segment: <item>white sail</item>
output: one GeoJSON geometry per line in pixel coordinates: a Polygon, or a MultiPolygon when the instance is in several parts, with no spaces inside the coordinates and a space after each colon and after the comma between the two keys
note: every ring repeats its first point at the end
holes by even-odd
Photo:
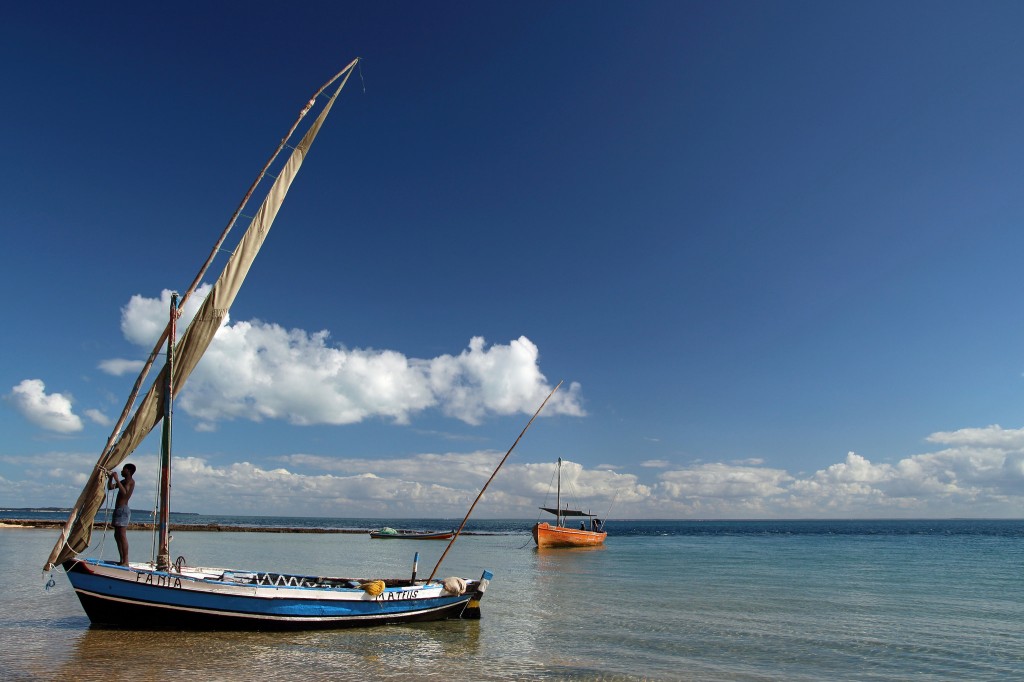
{"type": "MultiPolygon", "coordinates": [[[[269,190],[258,211],[190,325],[176,345],[173,384],[178,392],[205,352],[224,319],[268,233],[294,179],[311,145],[358,60],[351,63],[327,85],[344,76],[322,111],[297,145],[269,190]]],[[[156,378],[132,418],[115,444],[101,455],[76,503],[60,537],[43,568],[47,571],[87,548],[90,542],[94,519],[105,498],[107,475],[124,461],[162,419],[167,369],[166,365],[156,378]]]]}

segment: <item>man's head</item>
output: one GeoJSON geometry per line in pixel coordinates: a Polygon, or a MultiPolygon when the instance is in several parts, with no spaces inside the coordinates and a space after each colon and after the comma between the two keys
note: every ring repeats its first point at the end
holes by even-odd
{"type": "Polygon", "coordinates": [[[133,476],[136,470],[136,466],[131,463],[127,463],[122,469],[122,474],[126,476],[133,476]]]}

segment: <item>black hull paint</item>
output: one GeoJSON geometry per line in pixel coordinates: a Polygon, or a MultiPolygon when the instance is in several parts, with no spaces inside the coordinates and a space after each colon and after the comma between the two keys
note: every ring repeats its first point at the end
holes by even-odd
{"type": "Polygon", "coordinates": [[[103,628],[143,630],[165,630],[214,631],[223,630],[246,631],[292,631],[360,628],[402,623],[421,622],[463,618],[468,619],[480,619],[479,608],[472,609],[464,604],[457,604],[450,608],[412,616],[381,619],[356,619],[325,621],[290,621],[240,617],[185,611],[157,606],[145,606],[114,601],[79,592],[79,599],[93,626],[103,628]]]}

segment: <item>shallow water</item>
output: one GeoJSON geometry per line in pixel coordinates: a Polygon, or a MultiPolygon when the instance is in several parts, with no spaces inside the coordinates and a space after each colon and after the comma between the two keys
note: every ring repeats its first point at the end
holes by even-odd
{"type": "MultiPolygon", "coordinates": [[[[64,574],[56,570],[49,591],[40,569],[57,535],[51,531],[0,528],[0,677],[11,679],[153,680],[180,677],[209,680],[293,679],[497,680],[1000,680],[1024,678],[1024,522],[893,522],[813,524],[806,522],[639,522],[615,522],[604,549],[536,551],[522,523],[490,528],[500,534],[460,537],[437,575],[478,576],[485,567],[496,573],[478,621],[454,621],[354,630],[301,633],[237,633],[137,632],[91,628],[64,574]]],[[[419,576],[428,576],[447,542],[370,540],[366,535],[178,532],[172,544],[172,556],[184,555],[190,564],[295,571],[319,575],[408,576],[415,551],[420,551],[419,576]]],[[[152,543],[149,532],[130,533],[133,559],[148,557],[152,543]]],[[[110,536],[102,547],[107,558],[117,554],[110,536]]]]}

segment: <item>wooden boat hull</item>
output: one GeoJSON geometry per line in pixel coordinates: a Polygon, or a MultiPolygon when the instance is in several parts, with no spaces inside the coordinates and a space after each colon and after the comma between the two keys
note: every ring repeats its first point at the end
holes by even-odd
{"type": "Polygon", "coordinates": [[[384,581],[389,585],[374,597],[353,580],[206,568],[183,567],[180,571],[156,571],[151,564],[135,564],[127,568],[106,561],[70,560],[64,564],[67,575],[93,625],[147,629],[180,628],[194,630],[297,630],[360,627],[455,618],[479,619],[481,599],[493,575],[485,570],[479,580],[468,580],[465,593],[449,594],[440,582],[410,584],[408,580],[384,581]]]}
{"type": "Polygon", "coordinates": [[[419,540],[447,540],[452,538],[454,533],[450,532],[432,533],[381,533],[371,532],[369,536],[373,539],[396,539],[419,540]]]}
{"type": "Polygon", "coordinates": [[[590,547],[602,545],[607,537],[607,532],[602,531],[598,532],[576,529],[559,526],[553,526],[545,522],[535,524],[531,532],[538,548],[579,547],[590,547]]]}

